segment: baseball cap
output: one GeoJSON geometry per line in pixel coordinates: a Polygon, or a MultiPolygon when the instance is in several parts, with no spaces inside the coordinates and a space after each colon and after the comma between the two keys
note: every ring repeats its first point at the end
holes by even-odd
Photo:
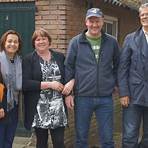
{"type": "Polygon", "coordinates": [[[90,8],[92,9],[88,9],[86,15],[86,19],[92,17],[92,16],[99,17],[103,17],[103,15],[102,11],[98,8],[90,8]]]}

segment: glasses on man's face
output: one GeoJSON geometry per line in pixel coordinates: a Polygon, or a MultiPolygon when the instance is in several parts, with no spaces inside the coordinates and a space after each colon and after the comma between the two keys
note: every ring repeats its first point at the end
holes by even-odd
{"type": "Polygon", "coordinates": [[[143,13],[139,14],[140,19],[141,18],[146,17],[148,17],[148,13],[143,13]]]}

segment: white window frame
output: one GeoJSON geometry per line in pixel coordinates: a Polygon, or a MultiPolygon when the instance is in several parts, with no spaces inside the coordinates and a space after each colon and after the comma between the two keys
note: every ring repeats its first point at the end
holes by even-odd
{"type": "Polygon", "coordinates": [[[118,36],[118,18],[106,15],[104,15],[104,22],[107,23],[115,25],[114,28],[115,26],[115,31],[114,29],[115,32],[111,35],[115,36],[116,40],[118,36]]]}

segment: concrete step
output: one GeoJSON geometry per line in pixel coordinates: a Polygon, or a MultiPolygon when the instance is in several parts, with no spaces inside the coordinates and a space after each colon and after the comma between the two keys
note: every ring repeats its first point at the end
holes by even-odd
{"type": "Polygon", "coordinates": [[[19,144],[13,144],[13,148],[35,148],[35,146],[27,146],[19,144]]]}
{"type": "Polygon", "coordinates": [[[35,147],[30,141],[30,137],[15,137],[14,140],[13,144],[13,148],[35,148],[35,147]]]}

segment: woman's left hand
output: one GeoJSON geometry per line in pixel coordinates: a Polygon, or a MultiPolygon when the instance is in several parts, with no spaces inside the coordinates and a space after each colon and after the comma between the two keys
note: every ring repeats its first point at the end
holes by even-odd
{"type": "Polygon", "coordinates": [[[61,83],[57,81],[51,81],[53,82],[49,82],[49,88],[50,88],[59,92],[63,92],[62,91],[64,87],[65,86],[61,83]]]}
{"type": "Polygon", "coordinates": [[[72,90],[73,90],[74,82],[75,82],[74,79],[72,79],[67,83],[66,83],[62,92],[63,95],[69,95],[72,90]]]}

